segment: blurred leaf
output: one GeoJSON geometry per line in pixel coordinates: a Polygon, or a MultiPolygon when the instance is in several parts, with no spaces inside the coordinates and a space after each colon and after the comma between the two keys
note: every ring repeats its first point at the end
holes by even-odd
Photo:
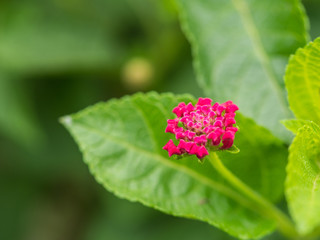
{"type": "Polygon", "coordinates": [[[30,204],[36,201],[36,191],[34,186],[28,182],[17,182],[16,176],[13,178],[5,178],[1,175],[0,184],[0,191],[1,195],[0,200],[0,239],[24,239],[24,235],[26,231],[26,224],[25,220],[29,210],[30,204]]]}
{"type": "Polygon", "coordinates": [[[120,199],[106,192],[103,192],[102,196],[108,196],[94,216],[85,235],[84,240],[103,240],[107,239],[118,240],[164,240],[162,239],[170,240],[183,239],[185,240],[204,239],[234,240],[234,238],[208,224],[203,224],[202,222],[193,220],[174,217],[146,207],[139,204],[120,199]]]}
{"type": "Polygon", "coordinates": [[[320,7],[320,2],[317,0],[302,0],[304,7],[305,5],[306,10],[310,23],[310,31],[311,39],[314,39],[320,36],[320,17],[319,13],[320,7]]]}
{"type": "Polygon", "coordinates": [[[285,77],[285,81],[288,92],[288,96],[290,107],[294,113],[297,118],[314,121],[316,123],[320,124],[320,104],[319,106],[320,98],[320,37],[313,42],[309,44],[304,48],[298,50],[295,54],[290,60],[287,69],[285,77]]]}
{"type": "MultiPolygon", "coordinates": [[[[92,173],[101,184],[117,195],[133,201],[139,201],[146,205],[174,215],[194,218],[206,221],[240,238],[253,238],[262,236],[271,231],[274,226],[273,222],[263,219],[256,214],[253,206],[228,186],[207,161],[200,165],[195,157],[187,157],[180,160],[170,159],[162,148],[170,137],[164,131],[166,124],[166,119],[172,117],[171,109],[181,101],[188,102],[195,100],[189,96],[175,96],[167,94],[160,95],[153,93],[144,95],[139,94],[121,99],[98,104],[74,115],[64,117],[62,121],[78,143],[84,155],[84,160],[89,166],[92,173]]],[[[237,122],[241,130],[236,138],[236,143],[241,149],[240,154],[221,153],[222,158],[230,168],[246,182],[271,200],[278,198],[282,193],[282,188],[286,155],[286,149],[268,131],[255,125],[253,121],[239,115],[237,122]]]]}
{"type": "Polygon", "coordinates": [[[41,130],[41,128],[36,120],[27,95],[25,91],[24,86],[21,81],[13,78],[13,77],[3,73],[0,73],[0,131],[14,140],[19,143],[30,149],[35,148],[39,144],[43,137],[41,130]]]}
{"type": "Polygon", "coordinates": [[[195,66],[197,71],[199,83],[207,95],[219,101],[225,101],[230,99],[237,103],[244,114],[256,120],[257,123],[270,129],[274,135],[289,142],[291,136],[278,121],[282,119],[290,118],[291,114],[288,109],[282,78],[289,55],[299,47],[305,45],[307,37],[305,16],[299,0],[289,1],[285,0],[257,1],[246,0],[214,1],[201,0],[197,1],[189,0],[178,0],[182,25],[191,43],[195,59],[195,66]]]}
{"type": "Polygon", "coordinates": [[[303,234],[307,234],[320,224],[320,220],[319,216],[320,212],[320,165],[320,127],[313,123],[314,127],[305,126],[300,129],[291,146],[290,145],[289,163],[287,168],[286,191],[286,195],[290,212],[297,225],[298,230],[303,234]]]}
{"type": "Polygon", "coordinates": [[[1,28],[0,43],[0,59],[2,63],[2,67],[10,70],[35,71],[39,72],[44,71],[53,71],[71,69],[99,69],[115,62],[120,56],[119,48],[114,40],[111,36],[106,34],[104,27],[101,22],[93,21],[88,20],[86,16],[77,16],[77,14],[58,7],[50,1],[25,1],[21,3],[12,3],[5,5],[0,10],[1,17],[0,30],[1,28]]]}
{"type": "Polygon", "coordinates": [[[289,130],[295,134],[297,134],[299,129],[306,125],[308,125],[310,127],[314,126],[313,122],[308,120],[294,119],[290,119],[292,120],[282,120],[281,123],[289,130]]]}
{"type": "Polygon", "coordinates": [[[172,92],[175,94],[181,94],[188,93],[193,95],[194,96],[199,97],[203,96],[202,90],[198,85],[194,83],[194,71],[193,73],[192,68],[191,59],[190,61],[176,68],[176,74],[175,74],[168,79],[166,84],[163,87],[163,92],[172,92]]]}

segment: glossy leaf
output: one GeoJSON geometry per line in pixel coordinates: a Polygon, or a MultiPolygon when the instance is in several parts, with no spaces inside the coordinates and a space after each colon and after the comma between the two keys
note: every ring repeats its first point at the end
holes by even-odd
{"type": "Polygon", "coordinates": [[[283,80],[284,71],[290,54],[305,44],[307,38],[305,17],[300,1],[274,0],[263,1],[257,0],[220,0],[216,1],[200,0],[178,0],[180,11],[182,26],[192,46],[199,83],[207,95],[219,101],[224,101],[230,99],[234,100],[240,107],[242,113],[254,119],[257,123],[270,129],[275,136],[287,141],[291,139],[290,133],[278,122],[282,119],[286,119],[291,117],[286,99],[283,80]]]}
{"type": "Polygon", "coordinates": [[[295,54],[290,60],[287,69],[285,77],[285,81],[288,92],[288,96],[290,107],[294,113],[296,117],[300,119],[311,120],[319,124],[320,122],[320,52],[320,37],[313,42],[309,44],[305,47],[298,50],[295,54]]]}
{"type": "Polygon", "coordinates": [[[290,212],[297,225],[297,229],[303,234],[306,234],[312,231],[316,226],[320,225],[320,160],[320,127],[313,123],[313,127],[305,126],[300,129],[289,150],[289,163],[287,168],[286,191],[286,196],[290,212]]]}
{"type": "MultiPolygon", "coordinates": [[[[166,126],[166,119],[174,117],[171,111],[180,101],[189,102],[195,100],[187,95],[176,97],[170,94],[162,94],[150,93],[145,95],[137,94],[133,96],[98,104],[73,115],[62,118],[62,122],[71,133],[79,145],[85,160],[95,178],[109,190],[121,197],[134,201],[139,201],[146,205],[174,215],[194,218],[208,222],[239,238],[255,238],[264,235],[272,230],[274,226],[272,221],[264,219],[257,214],[250,203],[233,189],[221,178],[207,160],[201,165],[195,157],[187,157],[177,160],[169,157],[162,147],[171,138],[170,134],[163,133],[166,126]]],[[[242,150],[237,154],[232,154],[225,152],[219,154],[226,164],[250,185],[272,200],[282,194],[281,188],[284,173],[285,149],[269,132],[255,125],[253,121],[247,119],[238,114],[237,123],[241,129],[236,138],[236,144],[242,150]],[[250,132],[246,133],[246,127],[250,132]]]]}

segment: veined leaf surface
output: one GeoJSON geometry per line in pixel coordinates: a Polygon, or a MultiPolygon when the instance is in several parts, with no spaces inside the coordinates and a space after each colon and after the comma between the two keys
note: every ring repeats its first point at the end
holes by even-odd
{"type": "Polygon", "coordinates": [[[217,0],[213,1],[205,0],[178,0],[180,11],[182,26],[192,45],[198,80],[206,95],[222,102],[232,98],[239,105],[242,112],[253,119],[259,124],[271,130],[274,135],[288,142],[292,138],[289,132],[278,122],[282,119],[287,119],[291,117],[286,98],[283,79],[285,68],[289,57],[297,48],[305,45],[307,37],[305,16],[299,0],[270,0],[266,1],[256,0],[217,0]]]}
{"type": "Polygon", "coordinates": [[[320,127],[313,123],[312,122],[313,127],[306,125],[300,129],[291,146],[290,145],[289,162],[287,169],[286,190],[286,196],[290,212],[297,225],[298,230],[303,234],[306,234],[312,231],[316,226],[320,225],[320,217],[319,219],[320,211],[320,127]]]}
{"type": "MultiPolygon", "coordinates": [[[[139,201],[146,205],[174,215],[199,219],[207,222],[239,238],[255,238],[263,236],[273,230],[274,222],[261,217],[247,199],[241,195],[224,180],[218,174],[207,160],[201,165],[195,157],[186,157],[181,159],[169,158],[166,152],[162,148],[170,138],[170,134],[164,132],[166,125],[166,120],[175,116],[171,111],[179,102],[195,102],[190,95],[177,96],[165,94],[148,93],[150,94],[137,94],[133,96],[98,104],[73,115],[65,117],[61,120],[79,145],[85,160],[96,179],[110,191],[121,197],[134,201],[139,201]]],[[[270,200],[275,200],[282,194],[286,149],[266,130],[258,126],[253,121],[237,114],[237,124],[241,129],[236,135],[236,145],[241,149],[239,154],[223,153],[219,154],[222,160],[245,182],[270,200]]]]}
{"type": "Polygon", "coordinates": [[[316,126],[312,121],[299,119],[292,119],[288,120],[282,120],[281,123],[289,130],[295,134],[297,134],[300,128],[301,128],[306,125],[312,128],[314,128],[316,126]]]}
{"type": "Polygon", "coordinates": [[[314,121],[315,123],[320,124],[320,37],[313,42],[309,44],[304,48],[298,50],[295,54],[290,60],[287,69],[285,77],[285,81],[288,92],[288,96],[290,107],[294,113],[297,118],[301,119],[314,121]]]}

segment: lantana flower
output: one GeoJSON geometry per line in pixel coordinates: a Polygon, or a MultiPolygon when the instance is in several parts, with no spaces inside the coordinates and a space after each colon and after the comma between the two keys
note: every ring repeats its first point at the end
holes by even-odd
{"type": "Polygon", "coordinates": [[[179,143],[176,146],[172,139],[162,148],[168,151],[169,156],[176,155],[184,155],[182,154],[196,155],[200,160],[209,154],[208,150],[222,150],[231,148],[233,145],[235,134],[239,129],[233,125],[236,123],[235,118],[235,113],[239,108],[231,100],[221,104],[217,103],[212,104],[212,100],[209,98],[200,98],[195,106],[191,103],[186,104],[183,102],[178,104],[178,106],[174,108],[172,112],[177,116],[176,118],[167,120],[167,126],[165,132],[174,134],[179,143]]]}

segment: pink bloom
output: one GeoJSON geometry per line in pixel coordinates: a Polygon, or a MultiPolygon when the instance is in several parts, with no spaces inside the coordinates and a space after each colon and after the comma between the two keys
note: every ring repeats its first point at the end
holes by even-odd
{"type": "Polygon", "coordinates": [[[230,131],[234,132],[234,133],[238,131],[238,128],[234,127],[226,127],[226,131],[230,131]]]}
{"type": "Polygon", "coordinates": [[[195,135],[195,132],[194,132],[187,130],[186,129],[185,133],[188,139],[188,140],[192,141],[195,135]]]}
{"type": "Polygon", "coordinates": [[[217,115],[220,116],[221,116],[222,112],[226,109],[226,107],[222,105],[219,105],[216,110],[217,115]]]}
{"type": "Polygon", "coordinates": [[[231,126],[236,123],[235,119],[233,118],[226,118],[225,121],[225,126],[229,127],[230,126],[231,126]]]}
{"type": "Polygon", "coordinates": [[[226,118],[230,118],[228,117],[233,118],[235,117],[235,113],[231,112],[229,113],[227,113],[223,116],[226,118]]]}
{"type": "Polygon", "coordinates": [[[180,141],[177,147],[171,139],[163,148],[163,149],[168,151],[169,156],[187,154],[196,155],[200,160],[210,153],[208,150],[228,149],[233,145],[235,134],[239,129],[233,126],[236,122],[235,119],[235,113],[239,108],[231,100],[221,104],[217,103],[212,104],[212,100],[208,98],[199,98],[198,102],[194,106],[190,103],[186,104],[182,102],[177,105],[173,110],[177,117],[173,119],[166,120],[168,124],[165,131],[173,134],[180,141]]]}
{"type": "Polygon", "coordinates": [[[190,148],[189,154],[195,154],[196,155],[197,154],[200,147],[196,144],[193,144],[191,150],[190,148]]]}
{"type": "Polygon", "coordinates": [[[216,103],[211,107],[213,111],[216,111],[219,105],[219,103],[216,103]]]}
{"type": "Polygon", "coordinates": [[[165,150],[167,150],[170,157],[174,154],[181,155],[181,150],[176,146],[175,145],[172,140],[168,140],[170,141],[162,148],[165,150]]]}
{"type": "Polygon", "coordinates": [[[213,126],[216,127],[222,128],[223,126],[223,124],[221,120],[217,120],[217,122],[216,120],[213,126]]]}
{"type": "Polygon", "coordinates": [[[201,145],[206,144],[207,140],[206,136],[204,135],[200,135],[202,136],[198,136],[194,138],[194,142],[199,145],[201,145]]]}
{"type": "Polygon", "coordinates": [[[168,124],[165,131],[167,134],[167,132],[171,133],[175,133],[175,126],[171,124],[168,124]]]}
{"type": "Polygon", "coordinates": [[[234,135],[235,133],[231,131],[226,131],[222,138],[223,147],[222,145],[221,149],[226,149],[230,148],[233,144],[234,139],[234,135]]]}
{"type": "Polygon", "coordinates": [[[201,159],[207,155],[209,154],[207,150],[204,146],[200,146],[198,149],[197,154],[196,152],[196,156],[200,159],[201,159]]]}
{"type": "Polygon", "coordinates": [[[223,104],[226,108],[226,113],[231,113],[229,112],[233,113],[238,110],[239,110],[238,106],[234,104],[233,103],[232,101],[228,101],[223,104]]]}
{"type": "Polygon", "coordinates": [[[208,137],[206,138],[211,139],[212,143],[212,145],[217,146],[220,144],[221,140],[221,136],[225,131],[221,128],[217,128],[206,136],[208,137]]]}
{"type": "Polygon", "coordinates": [[[167,123],[175,126],[176,128],[180,120],[179,118],[174,118],[176,119],[169,119],[168,118],[167,123]]]}
{"type": "Polygon", "coordinates": [[[184,139],[186,136],[185,132],[178,132],[174,133],[176,134],[176,139],[184,139]]]}
{"type": "Polygon", "coordinates": [[[181,139],[178,145],[178,149],[179,147],[181,151],[189,152],[193,146],[195,144],[192,142],[185,142],[185,141],[181,139]]]}
{"type": "Polygon", "coordinates": [[[193,112],[195,108],[194,107],[192,104],[193,103],[188,103],[186,107],[186,110],[190,113],[192,110],[193,112]]]}
{"type": "Polygon", "coordinates": [[[201,105],[199,106],[207,105],[211,105],[212,100],[209,98],[201,98],[201,96],[198,100],[198,103],[195,105],[201,105]]]}

